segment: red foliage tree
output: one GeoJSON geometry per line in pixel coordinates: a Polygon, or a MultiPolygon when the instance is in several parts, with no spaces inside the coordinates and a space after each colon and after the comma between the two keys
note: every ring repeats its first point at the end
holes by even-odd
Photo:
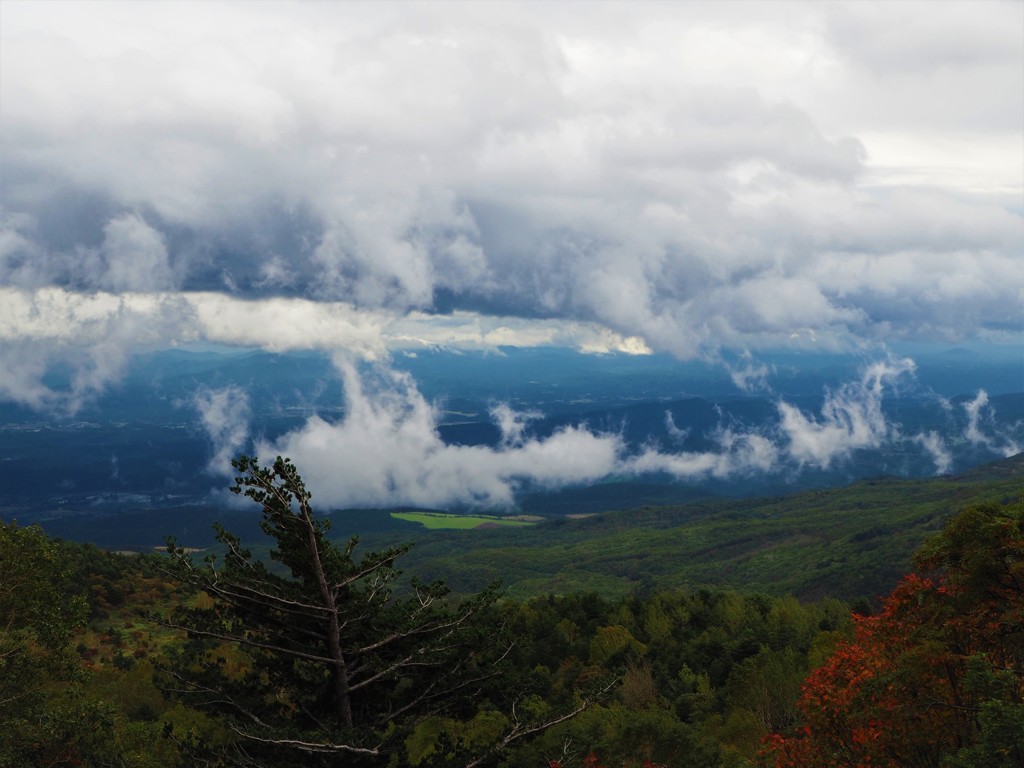
{"type": "Polygon", "coordinates": [[[990,505],[969,509],[953,520],[945,531],[916,556],[916,565],[930,575],[904,577],[875,616],[857,618],[854,639],[840,646],[829,660],[807,678],[800,703],[804,723],[790,736],[774,735],[766,742],[765,763],[780,768],[930,768],[978,742],[983,704],[994,696],[1013,707],[1021,705],[1024,695],[1024,504],[1007,509],[990,505]]]}

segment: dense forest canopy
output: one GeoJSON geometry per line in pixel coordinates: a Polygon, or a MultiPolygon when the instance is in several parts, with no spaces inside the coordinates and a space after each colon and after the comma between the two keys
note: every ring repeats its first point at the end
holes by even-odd
{"type": "Polygon", "coordinates": [[[242,457],[236,489],[260,507],[271,558],[255,558],[232,533],[219,531],[223,555],[203,559],[172,544],[167,554],[130,558],[47,538],[37,528],[0,525],[0,720],[0,763],[7,765],[215,766],[358,765],[381,766],[626,766],[814,768],[828,766],[1020,767],[1024,749],[1024,503],[969,505],[917,552],[914,568],[876,608],[825,597],[812,602],[751,592],[688,588],[643,590],[618,599],[583,592],[512,599],[496,588],[459,599],[442,582],[422,583],[400,575],[405,547],[357,554],[355,542],[333,541],[293,465],[281,458],[268,468],[242,457]]]}

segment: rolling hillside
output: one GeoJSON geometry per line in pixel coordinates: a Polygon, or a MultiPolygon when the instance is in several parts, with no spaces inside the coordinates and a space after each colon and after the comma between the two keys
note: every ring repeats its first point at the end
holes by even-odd
{"type": "MultiPolygon", "coordinates": [[[[417,545],[406,559],[406,569],[422,577],[446,576],[455,589],[471,591],[497,578],[514,595],[597,591],[609,595],[686,586],[728,588],[812,598],[829,595],[846,599],[871,598],[889,592],[898,577],[910,568],[910,555],[918,545],[962,507],[984,501],[1010,502],[1024,495],[1024,453],[1009,459],[978,467],[959,476],[925,479],[877,478],[834,489],[811,491],[773,498],[720,500],[618,511],[576,520],[558,520],[526,528],[482,531],[417,531],[417,545]]],[[[367,544],[381,541],[377,535],[367,538],[367,544]]]]}

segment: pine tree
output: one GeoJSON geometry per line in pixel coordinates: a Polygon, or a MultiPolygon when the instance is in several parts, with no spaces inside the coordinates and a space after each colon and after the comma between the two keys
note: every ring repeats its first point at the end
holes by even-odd
{"type": "MultiPolygon", "coordinates": [[[[190,639],[185,654],[167,673],[169,689],[192,704],[220,712],[235,738],[221,758],[228,765],[385,765],[415,726],[431,716],[472,717],[501,670],[508,648],[494,622],[494,587],[466,601],[453,601],[444,582],[397,587],[395,561],[409,549],[405,546],[355,557],[356,538],[340,548],[327,537],[329,521],[314,515],[310,494],[293,464],[279,456],[270,468],[259,466],[257,459],[244,456],[232,463],[239,474],[231,490],[262,506],[262,529],[274,542],[269,565],[244,548],[237,537],[218,526],[217,539],[227,551],[221,560],[211,556],[202,565],[171,540],[168,547],[174,576],[198,590],[196,604],[162,621],[186,630],[190,639]]],[[[503,744],[537,726],[508,719],[503,744]]]]}

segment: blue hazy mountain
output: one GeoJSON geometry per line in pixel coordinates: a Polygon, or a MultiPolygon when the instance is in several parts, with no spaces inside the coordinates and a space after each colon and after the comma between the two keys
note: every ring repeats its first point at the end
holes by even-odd
{"type": "MultiPolygon", "coordinates": [[[[69,419],[0,403],[0,514],[4,517],[96,513],[113,508],[153,509],[212,504],[211,491],[223,489],[225,480],[206,471],[213,449],[195,406],[196,393],[235,386],[249,395],[252,433],[272,439],[300,426],[314,413],[329,421],[343,418],[345,405],[342,383],[328,356],[315,353],[278,355],[260,351],[170,350],[135,357],[122,382],[69,419]]],[[[782,353],[760,356],[770,390],[752,394],[739,391],[721,364],[678,361],[666,356],[584,355],[566,349],[505,349],[499,354],[431,351],[396,356],[392,366],[410,374],[425,397],[438,405],[440,437],[448,444],[496,445],[502,436],[488,411],[500,402],[532,415],[528,433],[542,438],[568,426],[586,425],[592,431],[619,434],[631,451],[652,448],[665,452],[713,450],[720,429],[763,430],[778,419],[777,401],[783,400],[814,416],[829,393],[858,376],[866,361],[850,355],[782,353]]],[[[965,438],[968,404],[981,389],[988,392],[989,427],[1019,439],[1024,428],[1024,369],[1019,350],[1002,347],[921,347],[904,350],[918,363],[913,385],[885,395],[884,415],[907,434],[934,431],[947,440],[954,472],[1000,457],[965,438]]],[[[925,476],[936,470],[925,454],[897,444],[860,451],[828,468],[682,483],[667,477],[609,478],[597,488],[571,488],[552,493],[525,489],[518,502],[523,509],[546,515],[685,500],[707,494],[763,494],[827,486],[881,474],[925,476]]],[[[54,370],[49,383],[59,387],[62,373],[54,370]]]]}

